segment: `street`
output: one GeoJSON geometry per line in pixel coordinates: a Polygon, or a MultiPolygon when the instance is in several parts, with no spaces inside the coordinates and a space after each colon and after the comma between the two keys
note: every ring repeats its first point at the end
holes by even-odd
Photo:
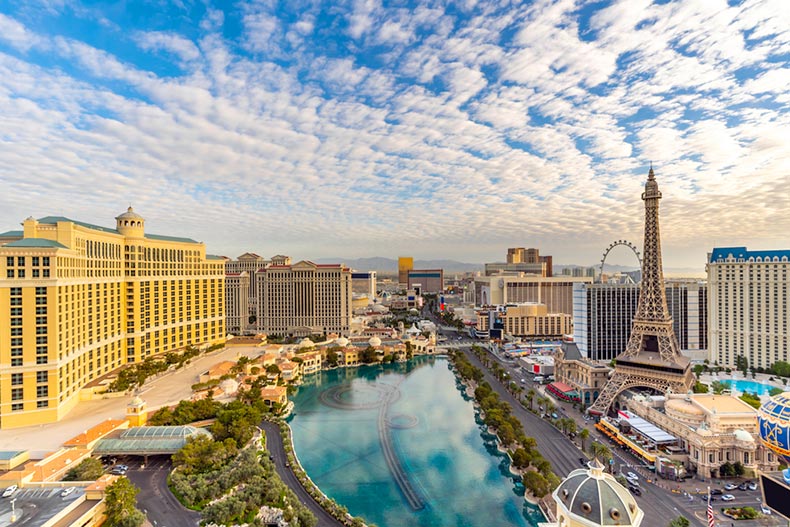
{"type": "Polygon", "coordinates": [[[161,456],[150,456],[146,465],[142,467],[142,459],[129,456],[125,462],[130,468],[126,475],[134,485],[139,488],[140,492],[137,497],[138,508],[147,514],[148,519],[154,527],[194,527],[199,524],[200,513],[184,508],[167,487],[167,479],[172,467],[169,454],[161,456]]]}

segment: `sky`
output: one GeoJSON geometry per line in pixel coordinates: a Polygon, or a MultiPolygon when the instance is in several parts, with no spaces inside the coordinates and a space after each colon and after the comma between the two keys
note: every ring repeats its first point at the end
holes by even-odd
{"type": "MultiPolygon", "coordinates": [[[[28,0],[0,3],[0,231],[16,229],[26,216],[60,215],[109,227],[130,204],[145,218],[148,232],[190,237],[205,242],[209,253],[234,257],[248,250],[266,256],[286,253],[297,259],[383,257],[449,258],[467,262],[503,261],[508,247],[538,247],[558,263],[594,264],[612,241],[624,238],[641,247],[644,212],[640,196],[651,161],[662,192],[661,227],[665,267],[704,268],[705,256],[713,247],[745,245],[751,249],[790,249],[790,11],[785,0],[723,1],[534,1],[377,2],[373,0],[212,2],[183,0],[133,1],[28,0]]],[[[634,256],[618,247],[606,261],[630,263],[634,256]]]]}

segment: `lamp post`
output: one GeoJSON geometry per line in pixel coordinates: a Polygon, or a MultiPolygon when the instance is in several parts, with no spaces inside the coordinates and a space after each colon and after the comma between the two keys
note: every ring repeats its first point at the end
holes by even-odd
{"type": "Polygon", "coordinates": [[[15,504],[16,498],[13,499],[9,501],[12,509],[10,520],[11,524],[12,523],[16,521],[15,508],[15,504]]]}

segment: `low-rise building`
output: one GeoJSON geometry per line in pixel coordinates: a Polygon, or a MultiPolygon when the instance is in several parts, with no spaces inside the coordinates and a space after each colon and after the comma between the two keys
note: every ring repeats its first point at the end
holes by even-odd
{"type": "Polygon", "coordinates": [[[719,477],[721,466],[726,463],[733,464],[740,461],[749,473],[755,474],[757,470],[764,472],[777,470],[779,461],[776,455],[759,442],[759,430],[756,410],[736,397],[729,395],[701,394],[671,394],[664,398],[635,397],[627,402],[629,410],[678,438],[679,444],[687,454],[685,461],[687,467],[704,477],[719,477]]]}
{"type": "Polygon", "coordinates": [[[607,365],[590,360],[582,356],[576,344],[571,342],[563,342],[555,357],[554,366],[554,374],[556,381],[564,383],[572,387],[579,395],[581,403],[585,406],[591,405],[598,397],[603,387],[608,380],[611,369],[607,365]]]}
{"type": "Polygon", "coordinates": [[[490,310],[480,310],[477,314],[477,329],[481,331],[490,331],[497,322],[501,322],[503,331],[512,336],[528,338],[561,338],[565,335],[572,333],[572,316],[564,313],[549,313],[546,304],[530,303],[514,305],[506,305],[503,310],[496,311],[493,318],[490,310]]]}
{"type": "Polygon", "coordinates": [[[284,407],[288,404],[287,393],[287,388],[284,386],[264,386],[260,392],[262,400],[266,406],[271,407],[276,404],[284,407]]]}
{"type": "Polygon", "coordinates": [[[218,380],[223,376],[229,374],[236,363],[232,361],[223,361],[213,366],[208,370],[199,376],[199,382],[204,383],[213,380],[218,380]]]}

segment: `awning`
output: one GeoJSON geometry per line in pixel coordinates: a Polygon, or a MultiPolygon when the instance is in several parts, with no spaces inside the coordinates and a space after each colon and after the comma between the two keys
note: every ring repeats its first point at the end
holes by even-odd
{"type": "Polygon", "coordinates": [[[622,419],[628,423],[632,428],[645,437],[657,444],[670,443],[677,441],[676,437],[668,433],[651,423],[639,417],[632,414],[628,414],[624,412],[620,412],[622,419]]]}

